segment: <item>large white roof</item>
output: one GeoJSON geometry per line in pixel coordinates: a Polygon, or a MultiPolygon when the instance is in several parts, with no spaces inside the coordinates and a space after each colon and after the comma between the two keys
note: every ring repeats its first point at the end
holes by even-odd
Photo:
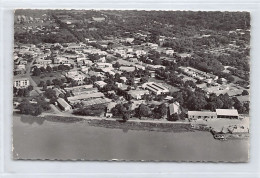
{"type": "Polygon", "coordinates": [[[59,98],[58,97],[57,102],[65,108],[68,106],[70,106],[63,98],[59,98]]]}
{"type": "Polygon", "coordinates": [[[233,116],[238,116],[238,111],[235,109],[216,109],[217,116],[218,115],[233,116]]]}

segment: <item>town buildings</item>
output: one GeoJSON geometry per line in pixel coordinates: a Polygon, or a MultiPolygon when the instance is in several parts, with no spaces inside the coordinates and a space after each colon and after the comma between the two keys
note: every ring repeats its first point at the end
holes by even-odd
{"type": "Polygon", "coordinates": [[[179,67],[185,74],[189,76],[199,80],[203,80],[207,82],[207,83],[211,83],[212,81],[216,81],[218,78],[218,76],[208,73],[204,72],[194,68],[190,67],[181,67],[183,66],[179,67]],[[212,80],[209,80],[210,79],[212,80]]]}
{"type": "MultiPolygon", "coordinates": [[[[125,104],[132,103],[131,109],[136,109],[141,103],[153,110],[155,105],[166,104],[168,118],[175,114],[179,115],[183,112],[187,113],[189,119],[238,118],[238,113],[233,110],[216,110],[216,112],[206,111],[188,111],[187,105],[182,106],[177,102],[176,93],[188,88],[192,92],[199,90],[203,90],[206,100],[214,92],[217,96],[227,93],[229,97],[233,99],[237,98],[242,104],[246,104],[250,101],[247,96],[241,96],[242,92],[244,88],[236,86],[233,82],[231,85],[227,77],[211,72],[206,72],[202,71],[203,67],[196,67],[192,60],[195,59],[199,52],[206,52],[206,50],[196,51],[198,48],[190,49],[186,49],[181,45],[182,38],[175,36],[153,36],[152,32],[145,30],[132,30],[129,32],[120,32],[108,35],[99,35],[101,28],[107,23],[114,24],[113,20],[109,18],[104,14],[96,14],[84,19],[76,19],[75,15],[58,14],[57,18],[66,25],[66,30],[62,31],[69,34],[73,32],[79,35],[80,39],[74,40],[67,40],[59,39],[63,42],[31,44],[15,44],[14,49],[14,74],[18,76],[14,81],[14,86],[18,88],[25,88],[30,85],[30,81],[28,77],[22,77],[23,74],[32,75],[31,78],[38,84],[37,80],[41,80],[48,84],[47,88],[51,88],[56,92],[57,102],[62,110],[74,110],[83,107],[97,105],[105,105],[112,101],[117,104],[125,104]],[[41,70],[38,76],[33,76],[32,71],[36,65],[41,70]],[[53,83],[55,79],[60,80],[60,86],[53,83]]],[[[61,31],[63,27],[58,24],[53,24],[53,27],[48,27],[41,25],[24,29],[29,30],[36,36],[44,36],[48,34],[59,37],[61,31]]],[[[213,35],[208,32],[199,33],[194,39],[208,40],[213,35]]],[[[238,70],[231,66],[226,66],[223,73],[233,75],[232,71],[238,70]]],[[[229,49],[234,49],[238,47],[234,39],[227,45],[229,49]]],[[[45,85],[36,87],[40,94],[44,93],[45,85]]],[[[244,31],[233,30],[237,34],[244,31]]],[[[76,34],[72,33],[71,39],[76,34]]],[[[223,51],[225,51],[225,47],[221,47],[223,51]]],[[[165,26],[171,27],[170,23],[165,26]]],[[[27,21],[34,21],[35,19],[27,21]]]]}

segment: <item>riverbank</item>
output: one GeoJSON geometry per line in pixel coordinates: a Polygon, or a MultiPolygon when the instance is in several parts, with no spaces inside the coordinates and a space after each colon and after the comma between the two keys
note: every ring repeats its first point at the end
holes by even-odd
{"type": "MultiPolygon", "coordinates": [[[[42,117],[35,117],[27,115],[21,115],[21,120],[22,122],[31,124],[34,123],[41,125],[46,121],[53,122],[68,123],[68,124],[72,123],[81,122],[87,122],[89,126],[98,127],[100,127],[112,129],[135,130],[145,130],[149,131],[166,132],[189,132],[194,131],[194,129],[192,128],[190,123],[186,122],[177,122],[159,121],[137,120],[130,120],[126,122],[121,121],[123,120],[118,120],[109,118],[103,119],[90,118],[76,117],[72,117],[56,116],[46,115],[42,117]]],[[[201,129],[196,129],[196,130],[200,130],[201,129]]]]}
{"type": "Polygon", "coordinates": [[[146,130],[150,131],[169,132],[186,132],[195,131],[191,128],[191,124],[189,123],[169,123],[143,122],[139,121],[137,122],[131,121],[123,122],[119,121],[103,120],[91,120],[89,123],[90,126],[100,127],[116,129],[136,130],[146,130]]]}
{"type": "MultiPolygon", "coordinates": [[[[203,123],[199,121],[194,123],[195,122],[172,122],[164,120],[128,120],[127,122],[123,122],[121,119],[105,118],[92,117],[76,116],[64,116],[58,115],[46,114],[40,117],[35,117],[27,115],[21,115],[21,121],[23,122],[32,124],[34,122],[40,125],[42,125],[44,121],[56,122],[63,123],[69,123],[67,124],[78,122],[86,122],[89,126],[96,127],[101,127],[111,129],[121,129],[125,131],[131,130],[135,130],[163,132],[187,132],[202,131],[209,132],[216,131],[216,126],[217,128],[221,125],[216,123],[222,120],[210,121],[203,123]],[[212,122],[215,123],[216,124],[212,124],[212,122]]],[[[225,124],[231,123],[235,121],[229,122],[225,121],[225,124]]],[[[240,122],[239,120],[234,122],[240,122]]],[[[212,134],[212,135],[214,139],[214,134],[212,134]]]]}

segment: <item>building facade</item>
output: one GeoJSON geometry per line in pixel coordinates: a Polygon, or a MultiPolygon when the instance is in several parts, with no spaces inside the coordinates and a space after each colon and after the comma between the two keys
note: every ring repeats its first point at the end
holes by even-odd
{"type": "Polygon", "coordinates": [[[29,79],[24,77],[25,78],[15,78],[14,81],[14,85],[13,86],[17,88],[27,88],[30,84],[30,83],[29,79]]]}

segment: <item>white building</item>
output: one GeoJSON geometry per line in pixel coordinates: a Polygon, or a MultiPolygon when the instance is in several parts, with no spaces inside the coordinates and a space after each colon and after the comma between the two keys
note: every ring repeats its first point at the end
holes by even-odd
{"type": "Polygon", "coordinates": [[[138,57],[140,57],[142,55],[146,55],[148,53],[146,51],[142,50],[136,50],[135,53],[137,56],[138,57]]]}
{"type": "Polygon", "coordinates": [[[67,64],[68,63],[68,59],[64,57],[59,56],[55,58],[54,59],[54,64],[67,64]]]}
{"type": "Polygon", "coordinates": [[[52,63],[52,60],[47,60],[40,59],[36,60],[36,63],[42,65],[47,65],[52,63]]]}
{"type": "Polygon", "coordinates": [[[173,103],[169,104],[168,108],[169,106],[169,114],[170,116],[174,114],[180,114],[181,112],[180,104],[176,101],[173,103]]]}
{"type": "Polygon", "coordinates": [[[63,98],[59,98],[58,97],[57,102],[59,106],[62,110],[67,111],[71,110],[72,108],[63,98]]]}
{"type": "Polygon", "coordinates": [[[174,50],[172,49],[166,49],[165,52],[166,55],[172,56],[174,54],[174,50]]]}
{"type": "Polygon", "coordinates": [[[127,57],[126,52],[124,49],[115,49],[114,52],[115,54],[119,55],[124,58],[127,57]]]}
{"type": "Polygon", "coordinates": [[[239,115],[237,110],[235,109],[216,109],[216,113],[218,118],[225,118],[234,119],[238,119],[239,115]]]}
{"type": "Polygon", "coordinates": [[[28,78],[26,77],[22,77],[24,78],[14,78],[14,82],[13,80],[14,84],[14,87],[19,88],[27,88],[30,84],[30,82],[28,78]]]}
{"type": "Polygon", "coordinates": [[[216,119],[217,117],[217,116],[216,112],[206,111],[188,111],[188,117],[190,120],[205,119],[216,119]]]}
{"type": "Polygon", "coordinates": [[[73,79],[75,81],[79,84],[83,84],[84,83],[84,79],[86,76],[82,73],[76,70],[72,70],[72,71],[67,72],[66,76],[69,78],[73,79]]]}
{"type": "Polygon", "coordinates": [[[152,43],[147,43],[147,44],[151,49],[156,50],[158,48],[158,44],[152,43]]]}
{"type": "Polygon", "coordinates": [[[121,88],[123,85],[123,83],[115,82],[117,83],[115,83],[118,88],[121,88]]]}
{"type": "Polygon", "coordinates": [[[92,17],[92,20],[98,22],[100,22],[105,21],[105,17],[92,17]]]}
{"type": "Polygon", "coordinates": [[[113,67],[112,63],[98,63],[94,64],[96,66],[94,67],[101,68],[113,68],[113,67]]]}
{"type": "Polygon", "coordinates": [[[125,42],[132,43],[134,40],[134,38],[127,38],[126,37],[125,42]]]}
{"type": "Polygon", "coordinates": [[[120,78],[125,84],[127,82],[127,78],[125,77],[120,77],[120,78]]]}
{"type": "Polygon", "coordinates": [[[145,69],[145,67],[141,65],[135,65],[136,69],[146,70],[145,69]]]}
{"type": "Polygon", "coordinates": [[[71,79],[75,80],[78,84],[83,84],[84,82],[85,75],[79,74],[77,75],[76,75],[71,79]]]}
{"type": "Polygon", "coordinates": [[[160,69],[161,68],[165,69],[166,67],[162,65],[154,65],[148,64],[146,65],[148,69],[153,70],[160,69]]]}
{"type": "Polygon", "coordinates": [[[105,73],[109,73],[109,74],[114,76],[115,74],[116,73],[111,70],[114,68],[101,68],[102,72],[105,73]]]}
{"type": "Polygon", "coordinates": [[[128,72],[132,72],[135,71],[135,67],[121,66],[120,66],[119,70],[122,71],[128,72]]]}
{"type": "Polygon", "coordinates": [[[96,84],[95,85],[101,88],[103,88],[106,84],[107,86],[107,83],[103,81],[98,81],[94,83],[96,84]]]}
{"type": "Polygon", "coordinates": [[[89,68],[85,66],[81,66],[81,71],[86,74],[88,73],[89,69],[89,68]]]}
{"type": "Polygon", "coordinates": [[[149,91],[147,90],[131,90],[127,92],[129,93],[128,94],[132,96],[133,98],[137,100],[141,100],[144,95],[149,94],[149,91]]]}
{"type": "Polygon", "coordinates": [[[88,66],[92,66],[93,64],[94,63],[90,60],[84,60],[85,65],[88,66]]]}

